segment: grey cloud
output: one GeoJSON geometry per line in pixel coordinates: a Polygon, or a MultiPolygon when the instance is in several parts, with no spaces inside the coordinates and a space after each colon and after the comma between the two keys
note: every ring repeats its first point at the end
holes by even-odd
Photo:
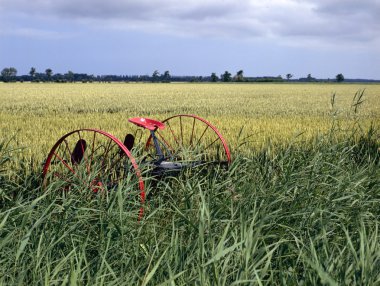
{"type": "MultiPolygon", "coordinates": [[[[28,0],[2,0],[0,3],[0,8],[6,10],[23,12],[29,14],[49,15],[67,18],[85,18],[102,19],[104,20],[117,18],[134,19],[142,18],[154,12],[152,5],[147,0],[135,1],[127,1],[111,0],[107,1],[101,0],[39,0],[32,1],[28,0]]],[[[164,6],[167,1],[160,1],[164,6]]]]}
{"type": "Polygon", "coordinates": [[[316,2],[316,6],[315,10],[319,13],[327,14],[332,15],[340,15],[349,16],[364,15],[372,17],[377,15],[378,16],[380,12],[380,1],[374,0],[347,0],[343,1],[339,0],[332,0],[328,1],[322,1],[316,2]]]}
{"type": "Polygon", "coordinates": [[[135,20],[153,20],[155,11],[151,9],[151,5],[145,1],[138,1],[134,2],[126,1],[105,1],[101,0],[85,1],[86,0],[78,1],[68,0],[66,1],[58,1],[57,6],[53,9],[55,14],[68,18],[88,18],[104,20],[118,18],[116,19],[135,20]]]}
{"type": "Polygon", "coordinates": [[[353,41],[373,41],[380,38],[380,28],[379,24],[380,6],[380,0],[269,0],[265,1],[257,0],[184,0],[180,1],[172,0],[141,0],[137,1],[125,0],[26,0],[1,0],[0,7],[2,11],[22,12],[30,15],[58,17],[77,20],[88,19],[120,28],[128,29],[132,27],[149,31],[160,32],[167,32],[184,35],[184,34],[231,37],[243,37],[247,39],[261,37],[273,37],[278,38],[293,37],[301,41],[313,38],[325,43],[332,40],[353,41]]]}
{"type": "Polygon", "coordinates": [[[359,1],[355,0],[346,0],[342,1],[336,0],[323,0],[315,3],[317,3],[314,9],[315,13],[324,23],[323,30],[325,30],[333,36],[340,38],[342,38],[360,41],[366,41],[377,40],[380,35],[380,1],[376,0],[363,0],[359,1]]]}
{"type": "Polygon", "coordinates": [[[238,5],[232,2],[222,2],[218,4],[214,3],[210,4],[206,3],[181,11],[173,16],[180,19],[189,19],[195,21],[201,21],[209,19],[220,19],[233,17],[238,18],[244,11],[248,7],[247,3],[243,3],[238,5]]]}

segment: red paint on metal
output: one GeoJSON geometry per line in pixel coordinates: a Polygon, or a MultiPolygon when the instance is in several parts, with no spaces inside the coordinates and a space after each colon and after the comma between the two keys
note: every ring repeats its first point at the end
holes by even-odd
{"type": "MultiPolygon", "coordinates": [[[[196,115],[190,114],[180,114],[168,118],[162,121],[163,125],[164,124],[171,119],[178,117],[188,117],[197,119],[201,121],[207,125],[208,127],[212,129],[219,138],[221,141],[227,157],[228,164],[232,163],[231,162],[231,154],[228,147],[227,142],[221,134],[216,127],[206,120],[196,115]]],[[[146,145],[146,149],[150,144],[151,140],[152,137],[150,136],[147,141],[146,145]]],[[[168,125],[170,126],[169,122],[168,125]]]]}
{"type": "MultiPolygon", "coordinates": [[[[121,141],[112,135],[104,131],[96,129],[90,129],[84,128],[86,129],[81,129],[73,131],[67,134],[60,138],[52,148],[45,162],[43,169],[43,176],[44,184],[45,186],[45,181],[49,168],[52,159],[55,155],[55,151],[62,142],[69,136],[77,132],[86,131],[94,132],[102,135],[107,137],[117,144],[119,147],[129,158],[135,171],[135,173],[139,181],[140,196],[140,200],[143,205],[145,201],[145,193],[144,189],[145,189],[144,183],[141,174],[141,172],[134,158],[129,151],[124,145],[121,141]]],[[[74,170],[69,167],[72,171],[74,170]]]]}
{"type": "MultiPolygon", "coordinates": [[[[130,160],[135,171],[135,173],[139,181],[140,197],[141,204],[145,204],[145,188],[143,180],[141,174],[141,172],[135,160],[128,149],[126,147],[121,141],[112,135],[104,131],[96,129],[88,129],[87,128],[73,131],[65,135],[58,140],[49,153],[44,165],[43,170],[43,176],[44,184],[53,156],[56,156],[55,151],[64,140],[69,136],[77,132],[86,131],[94,132],[94,136],[93,145],[95,141],[95,135],[98,133],[102,135],[107,137],[117,144],[122,151],[127,155],[130,160]]],[[[138,126],[151,130],[164,129],[165,127],[165,122],[166,122],[173,118],[180,117],[187,117],[194,118],[194,121],[192,130],[191,141],[192,141],[194,129],[195,119],[199,120],[207,125],[206,129],[209,127],[214,131],[221,141],[227,157],[228,163],[231,163],[231,155],[226,141],[219,131],[211,123],[200,117],[196,115],[188,114],[180,114],[168,118],[161,122],[153,119],[137,117],[135,118],[130,118],[128,121],[138,126]]],[[[143,205],[139,211],[138,219],[139,221],[143,218],[144,210],[143,205]]],[[[102,187],[102,183],[100,182],[97,184],[95,184],[95,191],[102,187]]],[[[150,146],[151,140],[151,135],[146,143],[146,147],[150,146]]],[[[72,168],[69,166],[65,166],[73,172],[72,168]]],[[[182,127],[182,121],[181,123],[181,129],[182,127]]],[[[94,146],[91,147],[94,149],[94,146]]]]}
{"type": "Polygon", "coordinates": [[[139,117],[134,117],[136,118],[132,118],[128,119],[128,121],[140,127],[142,127],[152,131],[157,129],[157,128],[162,130],[163,128],[164,130],[165,126],[162,122],[152,119],[139,117]]]}
{"type": "Polygon", "coordinates": [[[98,193],[101,189],[102,191],[103,185],[103,183],[99,181],[95,180],[94,179],[91,183],[92,190],[94,193],[98,193]]]}

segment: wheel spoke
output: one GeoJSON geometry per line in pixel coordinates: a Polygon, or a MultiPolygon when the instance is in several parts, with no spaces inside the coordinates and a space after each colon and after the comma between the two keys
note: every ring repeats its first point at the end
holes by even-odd
{"type": "Polygon", "coordinates": [[[181,144],[183,147],[183,130],[182,121],[182,117],[179,117],[180,121],[180,125],[181,137],[181,144]]]}
{"type": "Polygon", "coordinates": [[[203,152],[212,146],[215,142],[219,141],[219,138],[217,138],[205,148],[203,148],[202,152],[203,150],[203,152]]]}
{"type": "Polygon", "coordinates": [[[69,147],[69,145],[66,139],[63,140],[63,141],[65,144],[65,151],[68,152],[68,157],[66,158],[70,158],[70,162],[72,161],[72,157],[70,156],[72,156],[72,152],[69,147]]]}
{"type": "Polygon", "coordinates": [[[59,159],[65,167],[69,169],[72,173],[76,175],[76,172],[68,165],[66,161],[59,156],[59,155],[54,152],[53,155],[54,153],[55,157],[59,159]]]}
{"type": "MultiPolygon", "coordinates": [[[[95,142],[96,134],[98,133],[94,132],[92,133],[94,133],[92,143],[91,151],[91,155],[89,165],[90,167],[91,168],[92,163],[95,149],[95,142]]],[[[88,175],[89,174],[91,173],[91,169],[90,169],[88,171],[88,175]]]]}
{"type": "Polygon", "coordinates": [[[198,145],[203,137],[205,133],[209,127],[208,125],[207,125],[202,134],[201,137],[200,137],[195,145],[195,146],[199,146],[198,145]]]}
{"type": "MultiPolygon", "coordinates": [[[[83,154],[83,158],[82,158],[85,162],[86,168],[88,175],[90,172],[90,167],[88,163],[88,158],[87,158],[88,156],[85,151],[86,151],[86,149],[83,145],[83,141],[82,141],[83,139],[81,135],[80,136],[80,131],[77,132],[80,142],[81,142],[80,146],[81,144],[81,149],[83,154]]],[[[86,142],[85,139],[84,142],[86,142]]]]}
{"type": "Polygon", "coordinates": [[[166,147],[172,149],[170,150],[174,152],[174,149],[168,142],[164,137],[159,131],[156,131],[156,134],[159,136],[166,147]]]}
{"type": "Polygon", "coordinates": [[[176,136],[173,131],[169,122],[165,123],[168,125],[171,132],[175,141],[177,144],[177,146],[180,146],[180,144],[179,144],[176,136]]]}
{"type": "Polygon", "coordinates": [[[108,153],[110,149],[110,147],[113,141],[111,140],[109,140],[107,147],[105,151],[102,156],[103,156],[103,158],[101,166],[103,166],[105,162],[106,158],[107,160],[108,153]]]}
{"type": "Polygon", "coordinates": [[[124,155],[125,154],[121,155],[117,153],[116,153],[110,158],[110,162],[112,162],[113,159],[118,155],[120,156],[114,163],[110,164],[109,163],[109,168],[105,168],[108,166],[108,164],[102,166],[98,171],[99,174],[101,171],[112,170],[118,162],[122,160],[124,155]]]}
{"type": "Polygon", "coordinates": [[[201,156],[209,160],[225,161],[230,162],[230,155],[228,147],[225,140],[214,126],[205,120],[195,115],[177,115],[166,119],[162,122],[168,127],[167,132],[162,134],[157,133],[164,144],[170,146],[171,142],[175,142],[176,146],[172,145],[173,152],[176,156],[174,159],[175,161],[187,159],[185,160],[196,161],[201,156]],[[217,148],[218,145],[222,148],[217,148]]]}
{"type": "Polygon", "coordinates": [[[194,134],[195,123],[196,121],[195,120],[195,116],[193,119],[192,130],[190,140],[190,147],[192,147],[192,143],[194,142],[192,142],[194,134]]]}
{"type": "Polygon", "coordinates": [[[132,183],[140,193],[139,197],[140,205],[134,206],[136,213],[136,218],[143,213],[141,210],[145,195],[144,190],[144,182],[141,177],[141,173],[137,165],[135,160],[120,140],[110,134],[100,130],[92,129],[80,129],[68,133],[58,140],[50,151],[43,168],[43,188],[55,182],[59,182],[59,190],[63,190],[67,191],[72,190],[84,191],[92,193],[97,193],[101,190],[109,190],[113,189],[122,181],[126,179],[132,183]]]}

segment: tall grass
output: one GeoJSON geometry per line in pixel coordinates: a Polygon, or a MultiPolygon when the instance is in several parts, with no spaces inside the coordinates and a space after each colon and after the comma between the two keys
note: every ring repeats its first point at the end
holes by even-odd
{"type": "MultiPolygon", "coordinates": [[[[139,222],[128,208],[130,186],[119,186],[117,190],[90,199],[77,191],[67,195],[59,193],[52,187],[43,192],[40,187],[38,174],[23,171],[17,176],[0,175],[1,204],[0,221],[0,284],[9,285],[234,285],[375,285],[380,283],[380,207],[380,171],[379,136],[373,128],[361,133],[356,130],[344,140],[336,140],[333,131],[303,144],[290,144],[281,147],[270,144],[246,157],[238,154],[229,170],[216,170],[207,174],[187,174],[153,183],[152,178],[147,179],[148,197],[144,219],[139,222]]],[[[8,160],[7,144],[0,144],[3,164],[8,160]]]]}

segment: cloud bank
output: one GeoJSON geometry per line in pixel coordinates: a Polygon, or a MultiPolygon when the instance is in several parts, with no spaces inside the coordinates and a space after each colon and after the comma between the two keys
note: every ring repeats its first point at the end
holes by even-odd
{"type": "Polygon", "coordinates": [[[312,41],[325,43],[334,42],[371,43],[380,39],[380,0],[269,0],[265,1],[253,0],[184,0],[180,1],[168,0],[142,0],[136,1],[122,0],[3,0],[0,3],[0,13],[15,13],[27,15],[31,17],[50,17],[111,27],[117,29],[131,29],[157,33],[166,33],[183,36],[199,36],[256,39],[264,38],[285,39],[292,41],[312,41]]]}

